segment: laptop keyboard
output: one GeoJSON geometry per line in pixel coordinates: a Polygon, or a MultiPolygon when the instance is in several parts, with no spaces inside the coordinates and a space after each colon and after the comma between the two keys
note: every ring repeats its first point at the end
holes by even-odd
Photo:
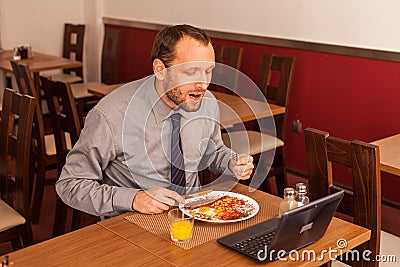
{"type": "Polygon", "coordinates": [[[237,250],[254,258],[257,258],[257,253],[262,249],[269,245],[275,234],[275,231],[271,231],[273,232],[269,232],[262,235],[252,237],[235,244],[231,247],[237,250]]]}

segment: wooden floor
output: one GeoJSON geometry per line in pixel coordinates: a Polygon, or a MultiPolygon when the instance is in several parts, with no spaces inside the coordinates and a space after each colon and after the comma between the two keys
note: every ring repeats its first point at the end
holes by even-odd
{"type": "MultiPolygon", "coordinates": [[[[39,223],[37,225],[33,225],[34,239],[36,243],[41,242],[50,238],[51,238],[52,226],[54,218],[55,203],[56,195],[55,191],[54,186],[46,186],[43,204],[45,208],[41,212],[39,223]]],[[[400,237],[400,211],[396,210],[383,206],[382,209],[382,227],[384,231],[388,232],[400,237]]],[[[2,243],[0,246],[0,255],[8,253],[12,250],[11,244],[7,243],[2,243]]],[[[297,181],[305,181],[295,176],[289,175],[289,184],[293,187],[297,181]]],[[[95,223],[92,218],[88,218],[85,222],[87,224],[95,223]]],[[[49,172],[50,177],[54,175],[54,173],[49,172]]]]}

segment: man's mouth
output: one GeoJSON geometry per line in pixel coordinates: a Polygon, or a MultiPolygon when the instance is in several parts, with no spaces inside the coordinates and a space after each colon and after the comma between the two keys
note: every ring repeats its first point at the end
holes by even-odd
{"type": "Polygon", "coordinates": [[[192,93],[189,93],[189,97],[195,100],[200,99],[202,97],[203,93],[204,92],[196,92],[192,93]]]}

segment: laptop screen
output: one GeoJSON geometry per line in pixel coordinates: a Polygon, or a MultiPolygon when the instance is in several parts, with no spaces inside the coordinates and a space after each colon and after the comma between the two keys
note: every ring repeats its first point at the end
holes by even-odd
{"type": "Polygon", "coordinates": [[[217,240],[220,243],[260,261],[271,261],[284,256],[294,250],[300,249],[314,242],[319,239],[324,235],[335,212],[344,194],[343,190],[313,201],[305,205],[283,213],[281,218],[274,218],[241,230],[217,240]],[[249,243],[248,240],[259,243],[253,244],[249,243]],[[266,236],[270,236],[270,240],[266,241],[266,236]],[[272,237],[270,233],[273,233],[272,237]],[[261,238],[261,241],[257,240],[261,238]]]}

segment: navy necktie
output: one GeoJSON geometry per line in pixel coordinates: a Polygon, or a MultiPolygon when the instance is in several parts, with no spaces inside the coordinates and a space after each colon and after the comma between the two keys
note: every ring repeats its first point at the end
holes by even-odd
{"type": "Polygon", "coordinates": [[[184,160],[181,146],[180,131],[180,124],[181,116],[179,113],[171,114],[172,129],[171,140],[171,175],[172,189],[177,192],[181,194],[186,194],[186,182],[184,160]]]}

